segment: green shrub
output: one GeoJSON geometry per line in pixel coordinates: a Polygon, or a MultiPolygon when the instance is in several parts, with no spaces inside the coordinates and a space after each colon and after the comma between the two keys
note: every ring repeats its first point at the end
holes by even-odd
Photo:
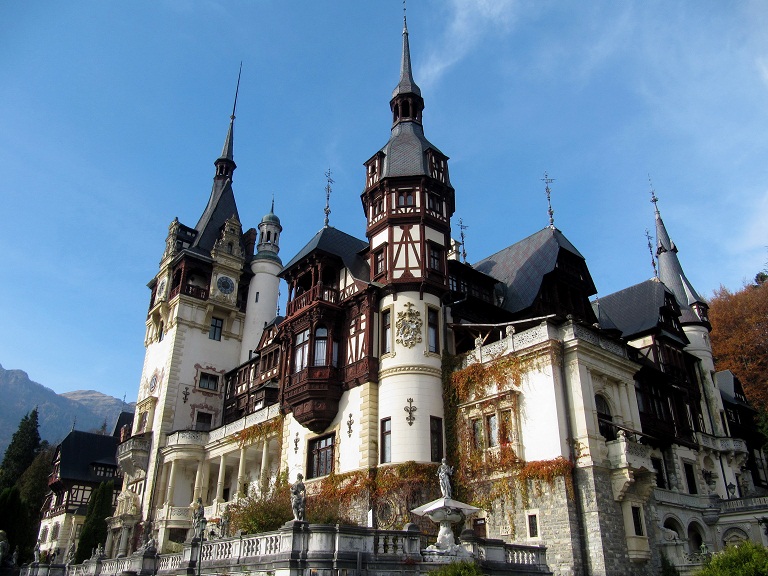
{"type": "Polygon", "coordinates": [[[661,569],[660,576],[680,576],[680,573],[675,566],[662,551],[661,558],[661,569]]]}
{"type": "Polygon", "coordinates": [[[483,573],[480,567],[472,561],[462,561],[442,565],[441,567],[436,570],[429,572],[429,576],[483,576],[483,573]]]}
{"type": "Polygon", "coordinates": [[[275,483],[267,493],[256,495],[249,495],[229,505],[228,510],[230,522],[230,533],[239,530],[247,534],[261,533],[276,530],[293,518],[293,514],[290,499],[290,493],[286,475],[281,473],[275,483]]]}
{"type": "Polygon", "coordinates": [[[750,541],[745,541],[738,545],[731,546],[713,556],[702,570],[698,572],[696,576],[768,576],[768,549],[750,541]]]}

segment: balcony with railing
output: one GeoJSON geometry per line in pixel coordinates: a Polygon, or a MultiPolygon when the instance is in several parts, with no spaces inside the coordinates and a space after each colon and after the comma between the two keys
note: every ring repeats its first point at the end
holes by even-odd
{"type": "Polygon", "coordinates": [[[118,445],[117,452],[117,458],[120,468],[125,472],[132,475],[136,469],[146,469],[148,461],[151,442],[151,434],[132,436],[118,445]]]}
{"type": "Polygon", "coordinates": [[[171,289],[169,296],[170,300],[180,293],[187,296],[202,300],[208,300],[208,290],[209,289],[189,284],[183,286],[179,285],[171,289]]]}
{"type": "Polygon", "coordinates": [[[207,431],[189,430],[181,430],[168,434],[166,442],[166,447],[175,446],[181,447],[184,446],[204,446],[208,441],[209,436],[207,431]]]}
{"type": "Polygon", "coordinates": [[[339,300],[339,290],[321,284],[316,284],[307,291],[297,295],[287,304],[286,311],[286,316],[291,316],[296,313],[316,302],[324,302],[332,304],[338,304],[339,300]]]}

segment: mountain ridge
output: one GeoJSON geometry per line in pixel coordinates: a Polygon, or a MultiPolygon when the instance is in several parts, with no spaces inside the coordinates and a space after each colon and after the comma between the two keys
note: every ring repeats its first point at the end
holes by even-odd
{"type": "Polygon", "coordinates": [[[58,394],[50,388],[31,380],[25,371],[18,369],[7,370],[0,363],[0,398],[4,399],[0,404],[0,459],[3,455],[22,417],[37,406],[41,438],[53,445],[57,444],[74,428],[79,430],[94,431],[101,429],[106,420],[106,432],[111,434],[121,411],[133,412],[136,404],[126,402],[95,390],[80,390],[58,394]]]}

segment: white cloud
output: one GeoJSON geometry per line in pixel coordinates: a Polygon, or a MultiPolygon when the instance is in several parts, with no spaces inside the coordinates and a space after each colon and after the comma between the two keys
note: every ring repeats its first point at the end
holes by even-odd
{"type": "Polygon", "coordinates": [[[480,40],[486,39],[489,33],[509,30],[515,21],[515,0],[450,0],[450,22],[441,38],[433,48],[418,73],[421,86],[428,87],[438,83],[445,72],[464,58],[480,40]]]}

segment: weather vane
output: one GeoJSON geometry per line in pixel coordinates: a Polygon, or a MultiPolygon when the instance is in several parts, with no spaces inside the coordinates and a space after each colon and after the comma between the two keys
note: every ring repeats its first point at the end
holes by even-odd
{"type": "Polygon", "coordinates": [[[325,188],[326,194],[326,203],[324,211],[325,215],[324,223],[324,227],[328,228],[329,224],[329,216],[331,212],[329,203],[332,190],[331,185],[335,182],[331,177],[331,169],[329,168],[325,174],[327,179],[327,183],[325,188]]]}
{"type": "Polygon", "coordinates": [[[465,235],[464,231],[469,227],[463,224],[463,220],[461,217],[459,220],[460,235],[461,243],[461,254],[464,264],[467,260],[467,256],[465,246],[465,235]]]}
{"type": "Polygon", "coordinates": [[[651,200],[650,200],[654,205],[656,214],[657,212],[658,214],[658,207],[657,205],[658,199],[655,194],[655,190],[652,183],[650,175],[648,177],[650,187],[651,195],[651,200]]]}
{"type": "Polygon", "coordinates": [[[551,199],[551,190],[549,185],[556,180],[548,177],[546,170],[542,179],[545,184],[545,190],[547,198],[548,205],[549,223],[549,227],[554,229],[554,212],[552,208],[551,199]]]}
{"type": "Polygon", "coordinates": [[[645,233],[647,240],[647,244],[651,257],[651,261],[654,272],[654,277],[658,277],[657,267],[655,259],[651,240],[651,236],[648,229],[646,227],[645,233]]]}

